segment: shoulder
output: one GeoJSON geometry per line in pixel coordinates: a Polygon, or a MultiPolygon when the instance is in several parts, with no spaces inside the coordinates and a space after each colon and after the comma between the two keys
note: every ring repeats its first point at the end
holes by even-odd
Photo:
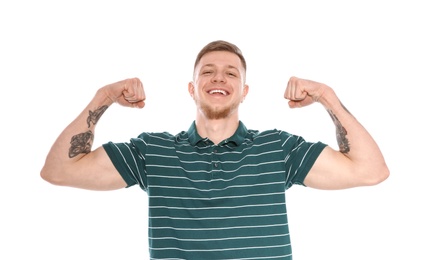
{"type": "Polygon", "coordinates": [[[135,144],[139,143],[143,143],[145,145],[149,145],[154,144],[159,145],[168,146],[172,145],[175,141],[176,137],[172,134],[167,132],[143,132],[135,138],[131,138],[131,143],[135,144]]]}
{"type": "Polygon", "coordinates": [[[286,140],[288,136],[292,136],[288,133],[277,129],[271,129],[260,131],[256,130],[252,130],[248,129],[244,139],[246,143],[250,143],[256,145],[268,145],[272,144],[273,145],[281,146],[285,139],[286,140]]]}
{"type": "Polygon", "coordinates": [[[267,130],[260,131],[256,130],[248,130],[249,136],[255,139],[262,140],[282,140],[293,137],[297,137],[287,132],[282,130],[276,129],[269,129],[267,130]]]}
{"type": "Polygon", "coordinates": [[[174,139],[175,137],[174,135],[168,132],[143,132],[136,138],[145,139],[153,139],[151,138],[160,139],[174,139]]]}
{"type": "Polygon", "coordinates": [[[299,135],[296,135],[286,131],[278,129],[271,129],[263,131],[255,131],[250,133],[253,137],[253,143],[272,143],[281,147],[286,150],[293,150],[303,148],[307,149],[316,147],[321,147],[326,145],[319,142],[312,142],[305,140],[305,138],[299,135]]]}

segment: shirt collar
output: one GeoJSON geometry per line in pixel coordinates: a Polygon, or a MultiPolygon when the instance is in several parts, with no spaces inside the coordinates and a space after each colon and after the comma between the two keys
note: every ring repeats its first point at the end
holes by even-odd
{"type": "MultiPolygon", "coordinates": [[[[221,145],[228,144],[232,143],[238,146],[243,142],[246,137],[248,133],[248,131],[246,127],[243,123],[244,122],[239,121],[239,123],[238,127],[236,131],[232,136],[225,140],[221,142],[221,145]]],[[[196,146],[201,142],[205,144],[208,139],[209,138],[204,138],[199,135],[197,131],[195,121],[193,121],[187,132],[188,136],[188,139],[191,145],[196,146]]]]}

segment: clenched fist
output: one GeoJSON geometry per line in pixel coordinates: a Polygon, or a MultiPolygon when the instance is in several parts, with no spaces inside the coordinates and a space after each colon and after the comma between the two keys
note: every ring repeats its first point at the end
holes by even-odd
{"type": "Polygon", "coordinates": [[[295,77],[291,77],[288,82],[287,87],[284,94],[284,98],[289,99],[288,103],[290,108],[304,107],[313,103],[319,101],[323,94],[329,87],[324,84],[316,82],[310,80],[302,79],[295,77]]]}
{"type": "Polygon", "coordinates": [[[103,88],[106,94],[112,101],[117,103],[123,106],[130,107],[143,108],[145,105],[145,98],[146,98],[142,82],[137,78],[130,78],[107,85],[103,88]]]}

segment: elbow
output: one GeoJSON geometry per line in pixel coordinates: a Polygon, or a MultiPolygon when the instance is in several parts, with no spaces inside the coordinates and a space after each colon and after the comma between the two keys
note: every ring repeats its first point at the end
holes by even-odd
{"type": "Polygon", "coordinates": [[[390,176],[390,172],[387,166],[385,165],[381,166],[383,167],[378,167],[372,171],[372,175],[370,172],[368,175],[369,177],[366,184],[367,186],[371,186],[379,184],[385,181],[390,176]]]}
{"type": "Polygon", "coordinates": [[[45,181],[49,183],[54,185],[63,186],[63,182],[61,178],[60,179],[60,174],[56,174],[56,172],[51,170],[46,169],[46,167],[44,167],[40,172],[40,177],[45,181]]]}

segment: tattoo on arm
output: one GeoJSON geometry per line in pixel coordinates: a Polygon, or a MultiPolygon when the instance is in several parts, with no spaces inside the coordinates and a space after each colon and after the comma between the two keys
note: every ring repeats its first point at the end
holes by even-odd
{"type": "Polygon", "coordinates": [[[331,110],[327,110],[330,115],[336,127],[336,135],[339,148],[342,153],[347,153],[350,151],[350,147],[349,142],[346,136],[347,135],[347,131],[346,130],[342,125],[339,120],[334,114],[331,110]]]}
{"type": "Polygon", "coordinates": [[[87,131],[87,132],[76,135],[71,138],[71,146],[69,149],[69,158],[72,158],[82,153],[90,153],[92,144],[94,139],[94,135],[92,131],[87,131]]]}
{"type": "Polygon", "coordinates": [[[94,112],[90,110],[89,113],[89,117],[88,115],[87,121],[88,127],[90,127],[90,123],[93,123],[93,125],[97,125],[96,124],[105,111],[107,110],[108,106],[104,105],[106,106],[102,106],[94,111],[94,112]]]}
{"type": "Polygon", "coordinates": [[[341,103],[340,103],[342,107],[343,107],[345,111],[352,115],[346,107],[341,103]]]}
{"type": "MultiPolygon", "coordinates": [[[[69,158],[72,158],[82,153],[86,154],[90,153],[94,138],[94,133],[90,130],[86,132],[82,133],[76,135],[72,137],[70,142],[71,146],[69,149],[69,158]]],[[[90,129],[91,124],[96,125],[96,124],[106,110],[109,107],[105,105],[100,107],[94,111],[89,110],[89,115],[87,119],[87,124],[90,129]]]]}

